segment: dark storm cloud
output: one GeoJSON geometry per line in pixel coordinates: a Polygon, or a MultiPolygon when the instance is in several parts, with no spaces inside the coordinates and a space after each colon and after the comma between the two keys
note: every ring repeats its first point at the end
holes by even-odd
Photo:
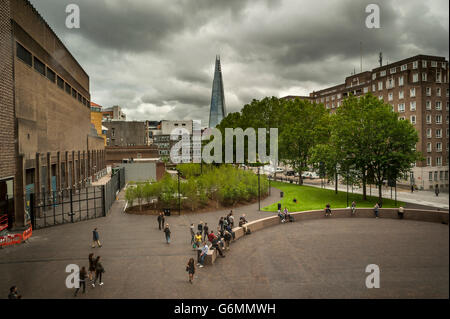
{"type": "Polygon", "coordinates": [[[246,1],[174,0],[170,1],[136,0],[124,1],[120,0],[31,0],[91,77],[91,99],[105,106],[122,105],[130,119],[201,119],[204,124],[208,122],[215,54],[221,54],[227,111],[237,111],[245,104],[266,96],[301,95],[341,83],[353,71],[360,71],[360,42],[362,42],[363,69],[368,70],[378,65],[378,54],[381,50],[386,60],[391,62],[418,54],[428,54],[448,57],[448,0],[425,1],[377,0],[381,13],[381,29],[369,29],[365,28],[365,7],[374,1],[345,0],[301,1],[295,0],[273,1],[246,1]],[[65,29],[65,6],[70,3],[79,4],[81,12],[81,29],[65,29]]]}

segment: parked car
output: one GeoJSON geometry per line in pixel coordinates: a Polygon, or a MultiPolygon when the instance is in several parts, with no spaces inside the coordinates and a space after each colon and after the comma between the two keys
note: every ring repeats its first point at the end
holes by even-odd
{"type": "Polygon", "coordinates": [[[319,178],[319,175],[317,173],[313,172],[304,172],[302,175],[303,178],[306,179],[314,179],[319,178]]]}
{"type": "Polygon", "coordinates": [[[291,170],[290,170],[286,172],[286,176],[295,176],[295,171],[291,170]]]}
{"type": "Polygon", "coordinates": [[[276,173],[281,173],[285,170],[283,168],[279,167],[276,168],[276,173]]]}

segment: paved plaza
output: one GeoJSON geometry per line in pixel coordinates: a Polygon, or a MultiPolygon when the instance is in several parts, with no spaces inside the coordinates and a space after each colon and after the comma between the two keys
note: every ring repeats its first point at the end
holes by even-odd
{"type": "MultiPolygon", "coordinates": [[[[190,246],[189,226],[191,222],[196,224],[201,220],[207,222],[214,231],[220,216],[224,216],[229,211],[166,217],[172,231],[172,241],[169,246],[165,242],[163,232],[158,230],[156,216],[131,215],[123,213],[124,204],[122,191],[119,200],[115,202],[109,215],[105,218],[58,226],[35,231],[28,243],[0,250],[0,289],[6,298],[10,285],[17,285],[24,298],[72,298],[73,290],[65,288],[65,269],[68,264],[88,265],[87,256],[91,251],[102,256],[105,271],[102,287],[88,287],[86,295],[80,294],[77,298],[306,298],[449,298],[449,240],[448,225],[404,220],[350,218],[307,221],[275,226],[256,232],[233,243],[225,258],[218,258],[213,266],[197,269],[193,285],[189,285],[185,265],[188,259],[197,255],[190,246]],[[378,264],[381,272],[381,289],[367,289],[365,285],[365,267],[369,264],[378,264]],[[98,227],[103,248],[90,248],[93,227],[98,227]]],[[[245,212],[250,221],[275,214],[268,212],[257,212],[258,203],[234,209],[236,218],[245,212]]],[[[264,200],[261,207],[277,201],[280,192],[272,188],[272,195],[264,200]]]]}

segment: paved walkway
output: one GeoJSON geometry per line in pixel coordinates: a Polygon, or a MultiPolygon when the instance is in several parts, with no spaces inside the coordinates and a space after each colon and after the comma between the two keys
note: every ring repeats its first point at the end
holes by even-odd
{"type": "MultiPolygon", "coordinates": [[[[87,257],[91,251],[102,256],[105,270],[103,287],[88,287],[86,295],[80,294],[78,298],[293,298],[426,297],[448,297],[448,225],[408,221],[364,219],[351,219],[311,221],[277,226],[257,232],[234,243],[224,259],[219,258],[214,266],[197,269],[194,285],[189,285],[185,267],[187,260],[197,255],[190,246],[189,224],[203,220],[215,229],[220,216],[226,215],[227,211],[166,217],[172,229],[172,244],[166,245],[163,233],[158,230],[156,216],[129,215],[123,212],[125,204],[122,191],[107,217],[35,231],[28,243],[0,250],[0,290],[6,298],[10,285],[17,285],[24,298],[72,298],[73,291],[65,287],[66,274],[65,269],[68,264],[87,265],[87,257]],[[364,288],[365,277],[364,268],[368,263],[378,263],[383,275],[381,283],[389,289],[375,291],[364,288]],[[93,227],[98,227],[103,248],[90,248],[93,227]]],[[[269,216],[275,213],[257,211],[258,203],[234,209],[236,218],[245,212],[249,220],[269,216]]],[[[279,200],[279,191],[272,189],[272,195],[263,201],[262,207],[279,200]]]]}

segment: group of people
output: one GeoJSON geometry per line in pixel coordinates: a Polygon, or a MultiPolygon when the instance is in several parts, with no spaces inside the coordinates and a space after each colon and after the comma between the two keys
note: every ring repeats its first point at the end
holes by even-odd
{"type": "Polygon", "coordinates": [[[164,212],[160,212],[158,215],[157,219],[158,223],[158,228],[164,232],[165,239],[167,244],[170,244],[170,239],[171,233],[170,228],[168,223],[165,223],[165,216],[164,212]]]}
{"type": "Polygon", "coordinates": [[[289,212],[287,207],[286,206],[282,213],[281,209],[278,209],[278,215],[280,219],[281,223],[292,222],[294,222],[294,218],[289,212]]]}
{"type": "Polygon", "coordinates": [[[87,272],[85,266],[82,267],[79,273],[79,287],[75,291],[74,296],[76,297],[80,288],[83,288],[83,294],[86,290],[86,279],[89,279],[90,282],[93,288],[98,280],[101,287],[104,284],[102,280],[102,275],[105,271],[101,261],[101,256],[94,257],[94,253],[90,253],[88,257],[88,262],[89,264],[87,272]]]}

